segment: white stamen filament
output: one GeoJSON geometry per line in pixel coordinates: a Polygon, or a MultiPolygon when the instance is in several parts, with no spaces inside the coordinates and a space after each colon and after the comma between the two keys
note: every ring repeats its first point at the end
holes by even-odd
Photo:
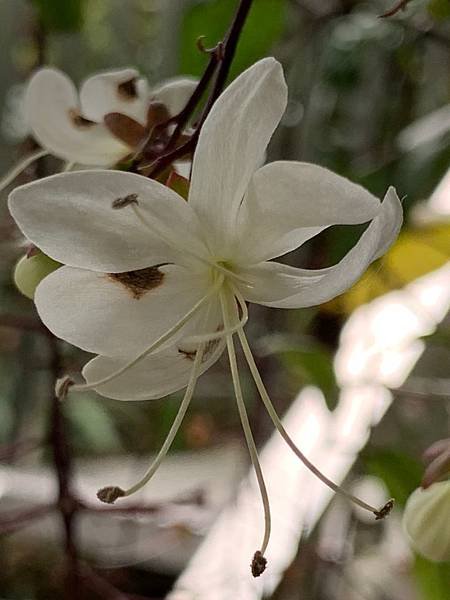
{"type": "MultiPolygon", "coordinates": [[[[169,246],[173,248],[178,252],[180,252],[179,246],[167,235],[165,231],[161,231],[159,227],[155,226],[155,223],[149,221],[135,203],[128,205],[131,207],[139,221],[154,235],[158,236],[161,239],[169,246]]],[[[189,255],[196,260],[204,264],[205,259],[199,256],[194,252],[185,248],[182,249],[183,254],[189,255]]]]}
{"type": "MultiPolygon", "coordinates": [[[[227,268],[218,262],[199,255],[187,249],[183,249],[183,253],[188,254],[199,262],[220,272],[224,275],[233,279],[235,279],[248,286],[251,284],[246,279],[227,268]]],[[[174,243],[166,233],[155,226],[155,224],[149,221],[135,203],[130,205],[140,222],[153,234],[155,234],[163,240],[168,245],[179,251],[179,247],[174,243]]]]}
{"type": "MultiPolygon", "coordinates": [[[[255,443],[248,418],[242,393],[239,376],[234,345],[232,334],[228,334],[226,338],[230,367],[238,410],[250,456],[257,480],[261,495],[263,505],[265,524],[263,540],[261,544],[260,553],[264,555],[269,541],[271,528],[271,520],[269,499],[255,443]]],[[[231,328],[227,304],[227,299],[221,291],[220,298],[222,307],[225,329],[231,328]]]]}
{"type": "Polygon", "coordinates": [[[30,165],[34,162],[50,153],[47,150],[41,149],[29,155],[11,169],[0,181],[0,192],[11,183],[30,165]]]}
{"type": "Polygon", "coordinates": [[[291,449],[307,468],[325,484],[338,494],[345,497],[362,508],[377,515],[381,511],[343,489],[324,475],[301,451],[296,445],[285,429],[271,401],[259,372],[243,329],[239,329],[238,334],[242,349],[257,388],[265,407],[275,427],[291,449]]]}
{"type": "Polygon", "coordinates": [[[123,374],[161,346],[167,341],[187,323],[193,316],[212,296],[218,292],[222,285],[224,278],[220,274],[215,283],[205,295],[180,319],[165,333],[161,336],[146,349],[132,360],[111,374],[99,380],[85,384],[78,384],[70,386],[70,391],[81,392],[91,390],[110,382],[123,374]]]}
{"type": "Polygon", "coordinates": [[[183,344],[187,344],[188,345],[192,344],[205,343],[219,339],[221,339],[226,336],[234,333],[245,326],[248,320],[248,310],[245,301],[242,307],[242,316],[238,322],[234,325],[212,333],[201,335],[193,335],[183,340],[183,344]]]}
{"type": "Polygon", "coordinates": [[[205,345],[200,345],[196,352],[194,362],[187,387],[184,396],[169,432],[158,454],[141,480],[128,489],[123,491],[123,496],[130,496],[145,486],[157,471],[161,463],[167,454],[180,427],[192,398],[202,362],[205,345]]]}

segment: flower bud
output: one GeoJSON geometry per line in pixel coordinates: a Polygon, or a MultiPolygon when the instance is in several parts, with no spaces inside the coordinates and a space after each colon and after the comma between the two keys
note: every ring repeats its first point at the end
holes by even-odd
{"type": "Polygon", "coordinates": [[[409,498],[405,507],[403,518],[403,527],[410,540],[411,544],[418,553],[435,562],[450,561],[450,480],[435,483],[425,490],[421,488],[416,489],[409,498]]]}
{"type": "Polygon", "coordinates": [[[14,282],[19,291],[28,298],[33,299],[35,291],[39,283],[48,275],[62,265],[40,251],[37,253],[30,256],[25,255],[17,262],[14,272],[14,282]]]}

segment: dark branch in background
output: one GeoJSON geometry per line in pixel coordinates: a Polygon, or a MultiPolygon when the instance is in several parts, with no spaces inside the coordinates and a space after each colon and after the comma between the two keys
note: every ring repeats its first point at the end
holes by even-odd
{"type": "Polygon", "coordinates": [[[384,14],[379,15],[379,18],[386,18],[391,17],[395,15],[399,12],[405,10],[410,1],[411,0],[399,0],[392,8],[383,13],[384,14]]]}
{"type": "MultiPolygon", "coordinates": [[[[58,483],[58,494],[56,503],[10,514],[0,514],[0,533],[11,533],[55,511],[59,513],[64,531],[65,580],[63,593],[65,600],[76,600],[83,597],[83,590],[89,588],[99,596],[111,600],[141,600],[141,597],[125,594],[118,590],[79,559],[76,543],[76,523],[80,512],[91,511],[107,515],[140,513],[151,514],[161,510],[162,505],[134,505],[111,509],[92,507],[81,502],[76,496],[72,488],[72,458],[63,405],[55,395],[54,386],[62,371],[62,358],[58,340],[46,328],[33,318],[14,315],[0,315],[0,325],[41,334],[46,339],[50,356],[50,374],[49,393],[50,411],[47,442],[51,450],[54,468],[58,483]]],[[[165,125],[176,125],[160,156],[149,166],[148,177],[156,177],[177,159],[193,153],[203,124],[212,107],[224,88],[240,36],[252,4],[254,0],[240,0],[233,21],[224,39],[211,50],[201,49],[210,55],[209,61],[204,73],[185,107],[179,114],[169,120],[165,125]],[[215,79],[209,98],[192,135],[186,143],[176,147],[189,120],[209,86],[215,74],[215,79]]],[[[38,21],[34,33],[37,55],[36,67],[45,64],[46,38],[44,29],[38,21]]],[[[36,448],[35,443],[30,441],[12,444],[0,449],[0,459],[36,448]]],[[[172,502],[177,503],[190,503],[201,504],[204,499],[198,491],[172,502]]],[[[45,176],[45,163],[38,161],[36,174],[39,178],[45,176]]],[[[136,159],[131,168],[137,168],[136,159]]]]}
{"type": "MultiPolygon", "coordinates": [[[[149,165],[149,170],[145,173],[148,177],[155,178],[176,160],[192,154],[197,144],[201,129],[214,103],[220,95],[225,85],[235,53],[237,45],[251,7],[254,0],[241,0],[232,23],[223,41],[218,43],[216,47],[211,51],[211,58],[204,74],[197,87],[201,87],[201,93],[197,93],[197,88],[188,103],[185,111],[189,106],[189,113],[186,111],[185,122],[189,118],[207,86],[213,74],[217,70],[216,80],[206,105],[193,134],[186,143],[164,154],[149,165]],[[207,74],[207,81],[203,80],[207,74]]],[[[166,151],[172,147],[181,133],[181,127],[178,132],[175,130],[166,147],[166,151]],[[177,137],[172,141],[176,133],[177,137]]]]}
{"type": "Polygon", "coordinates": [[[80,597],[80,578],[75,537],[75,528],[77,504],[73,496],[71,488],[72,458],[67,438],[66,423],[62,410],[62,406],[54,391],[55,384],[62,371],[61,356],[56,338],[49,338],[48,346],[51,354],[50,371],[52,376],[50,382],[51,412],[50,421],[49,440],[53,456],[53,461],[58,481],[58,500],[57,504],[63,524],[65,541],[64,543],[66,563],[66,578],[65,593],[68,600],[75,600],[80,597]]]}

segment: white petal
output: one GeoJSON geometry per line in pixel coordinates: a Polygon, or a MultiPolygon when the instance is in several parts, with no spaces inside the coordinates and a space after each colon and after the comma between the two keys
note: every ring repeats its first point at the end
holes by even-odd
{"type": "MultiPolygon", "coordinates": [[[[185,268],[169,264],[155,269],[116,275],[105,274],[71,267],[62,267],[44,279],[38,287],[35,296],[36,307],[43,322],[56,336],[86,351],[116,357],[133,357],[143,351],[174,325],[208,292],[209,278],[194,274],[185,268]]],[[[192,328],[180,331],[174,339],[190,333],[192,328]]]]}
{"type": "Polygon", "coordinates": [[[109,113],[118,112],[135,119],[145,126],[146,122],[149,99],[149,95],[147,83],[144,79],[139,79],[139,73],[134,69],[125,69],[101,73],[88,78],[80,87],[80,100],[84,116],[98,122],[102,122],[105,115],[109,113]],[[122,83],[126,85],[130,81],[135,87],[136,96],[129,95],[121,87],[122,83]]]}
{"type": "MultiPolygon", "coordinates": [[[[109,383],[99,386],[96,390],[100,395],[119,400],[144,400],[160,398],[184,388],[188,382],[192,371],[194,354],[186,353],[182,346],[175,345],[145,359],[109,383]]],[[[84,366],[83,375],[88,383],[99,380],[115,372],[126,364],[126,360],[114,359],[102,356],[98,356],[84,366]]],[[[216,362],[224,350],[225,343],[222,339],[208,345],[206,349],[200,372],[201,375],[216,362]]]]}
{"type": "Polygon", "coordinates": [[[216,102],[202,128],[194,158],[189,201],[204,223],[210,228],[211,242],[216,253],[227,253],[233,245],[233,240],[237,211],[251,177],[260,163],[268,143],[285,109],[287,100],[287,89],[280,64],[271,57],[260,61],[241,74],[223,93],[216,102]]]}
{"type": "Polygon", "coordinates": [[[129,152],[128,148],[113,137],[103,124],[75,125],[74,116],[79,113],[79,104],[76,90],[70,79],[63,73],[55,69],[43,68],[35,73],[28,84],[25,96],[25,112],[27,121],[38,142],[56,156],[68,161],[87,165],[104,166],[109,166],[114,164],[129,152]]]}
{"type": "Polygon", "coordinates": [[[245,263],[255,263],[279,256],[296,248],[326,227],[337,224],[354,224],[368,221],[375,217],[380,209],[380,201],[361,186],[357,185],[325,168],[313,164],[290,161],[279,161],[267,165],[258,170],[253,177],[239,212],[239,242],[236,248],[236,256],[245,263]]]}
{"type": "Polygon", "coordinates": [[[166,81],[160,86],[151,90],[150,99],[155,101],[162,102],[168,109],[171,116],[175,116],[177,114],[184,108],[197,85],[199,81],[193,78],[177,77],[166,81]]]}
{"type": "Polygon", "coordinates": [[[188,263],[191,251],[201,253],[203,246],[199,239],[199,227],[196,216],[187,203],[173,191],[159,183],[139,175],[118,171],[104,171],[99,170],[65,173],[52,176],[17,188],[10,194],[9,205],[11,213],[26,237],[53,259],[68,265],[105,272],[120,272],[129,271],[167,262],[188,263]],[[112,201],[134,194],[138,197],[139,209],[151,223],[164,230],[174,246],[170,246],[153,233],[138,219],[130,206],[115,211],[112,207],[112,201]]]}
{"type": "Polygon", "coordinates": [[[384,253],[396,239],[402,223],[402,207],[394,188],[390,188],[383,201],[379,215],[373,220],[356,245],[337,265],[319,270],[299,269],[276,263],[264,263],[237,272],[252,283],[247,287],[240,285],[241,292],[248,301],[280,308],[296,308],[317,305],[327,301],[344,292],[357,281],[371,263],[384,253]]]}

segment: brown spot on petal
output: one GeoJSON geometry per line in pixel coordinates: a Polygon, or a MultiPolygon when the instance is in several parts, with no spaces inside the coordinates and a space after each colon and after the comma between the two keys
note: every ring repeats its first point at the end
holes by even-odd
{"type": "Polygon", "coordinates": [[[150,267],[142,269],[123,273],[108,274],[108,277],[113,280],[124,286],[134,299],[138,300],[148,292],[162,284],[165,274],[156,267],[150,267]]]}
{"type": "Polygon", "coordinates": [[[106,126],[113,135],[131,148],[136,148],[145,138],[147,134],[146,128],[130,117],[121,113],[113,112],[114,113],[109,113],[104,116],[104,122],[106,126]]]}
{"type": "Polygon", "coordinates": [[[82,129],[89,128],[96,124],[95,122],[88,119],[87,119],[80,114],[78,110],[74,109],[70,109],[69,112],[69,116],[75,126],[82,129]]]}
{"type": "Polygon", "coordinates": [[[118,85],[117,90],[119,95],[121,99],[126,100],[132,100],[138,97],[137,88],[137,78],[135,77],[122,83],[118,85]]]}

